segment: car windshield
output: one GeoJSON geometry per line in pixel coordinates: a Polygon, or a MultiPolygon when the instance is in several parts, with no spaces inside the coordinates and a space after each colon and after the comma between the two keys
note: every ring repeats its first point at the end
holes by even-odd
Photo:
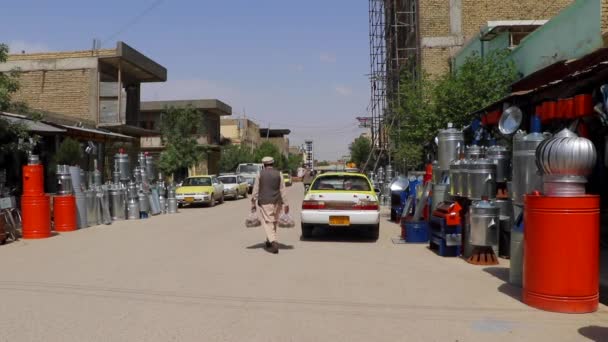
{"type": "Polygon", "coordinates": [[[240,165],[238,168],[237,172],[242,173],[256,173],[260,171],[260,169],[259,165],[240,165]]]}
{"type": "Polygon", "coordinates": [[[326,190],[349,191],[371,191],[369,183],[367,179],[361,176],[343,175],[329,175],[325,176],[321,176],[316,180],[312,186],[311,190],[326,190]]]}
{"type": "Polygon", "coordinates": [[[221,177],[219,178],[218,178],[221,183],[226,184],[233,184],[237,183],[236,177],[221,177]]]}
{"type": "Polygon", "coordinates": [[[183,182],[182,186],[211,186],[211,179],[207,177],[197,177],[195,178],[188,178],[183,182]]]}

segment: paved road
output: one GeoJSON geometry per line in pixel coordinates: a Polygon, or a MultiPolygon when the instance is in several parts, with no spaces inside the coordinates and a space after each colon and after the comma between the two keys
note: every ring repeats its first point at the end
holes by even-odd
{"type": "MultiPolygon", "coordinates": [[[[469,265],[459,259],[438,257],[421,245],[393,245],[390,239],[399,233],[396,225],[383,221],[380,241],[371,242],[344,234],[323,233],[311,241],[299,241],[299,229],[281,229],[281,241],[284,245],[279,255],[268,254],[262,249],[264,237],[261,229],[245,229],[243,223],[249,201],[241,200],[210,208],[183,209],[179,214],[162,216],[143,221],[129,221],[91,228],[39,241],[21,241],[0,247],[0,341],[489,341],[608,341],[608,312],[603,305],[598,313],[586,315],[560,315],[533,310],[518,301],[519,291],[504,283],[506,265],[486,269],[469,265]]],[[[296,215],[302,196],[302,188],[298,184],[288,191],[296,215]]]]}

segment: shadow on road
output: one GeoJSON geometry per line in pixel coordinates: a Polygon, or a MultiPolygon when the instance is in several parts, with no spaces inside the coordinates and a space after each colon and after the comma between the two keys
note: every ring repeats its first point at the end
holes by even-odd
{"type": "Polygon", "coordinates": [[[370,238],[367,232],[356,230],[349,229],[347,228],[343,230],[335,229],[331,229],[316,227],[313,231],[313,236],[310,238],[305,238],[301,237],[299,240],[309,242],[334,242],[357,243],[374,243],[378,240],[370,238]]]}
{"type": "Polygon", "coordinates": [[[580,334],[585,337],[592,341],[600,342],[601,341],[608,341],[608,327],[592,326],[586,326],[588,327],[583,327],[578,330],[579,334],[580,334]]]}
{"type": "Polygon", "coordinates": [[[488,273],[504,282],[505,283],[501,285],[497,288],[501,293],[505,294],[518,301],[522,301],[522,293],[521,295],[522,290],[520,287],[512,285],[508,283],[509,279],[509,268],[503,267],[487,267],[482,270],[487,273],[488,273]]]}
{"type": "MultiPolygon", "coordinates": [[[[248,249],[264,249],[265,247],[265,243],[263,242],[261,243],[256,244],[246,247],[248,249]]],[[[281,250],[293,250],[295,246],[291,245],[287,245],[280,243],[278,243],[280,251],[281,250]]]]}

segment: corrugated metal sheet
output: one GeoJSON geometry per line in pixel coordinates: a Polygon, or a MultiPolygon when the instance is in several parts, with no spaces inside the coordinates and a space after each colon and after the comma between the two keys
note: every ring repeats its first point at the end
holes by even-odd
{"type": "Polygon", "coordinates": [[[22,115],[13,114],[4,112],[0,112],[0,118],[4,119],[13,123],[19,123],[24,125],[28,130],[32,132],[45,133],[62,133],[67,131],[61,128],[56,127],[39,121],[32,120],[22,115]]]}

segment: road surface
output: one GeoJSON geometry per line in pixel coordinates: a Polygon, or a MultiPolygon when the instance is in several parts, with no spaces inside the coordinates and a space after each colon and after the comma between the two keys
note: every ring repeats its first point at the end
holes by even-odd
{"type": "MultiPolygon", "coordinates": [[[[261,228],[246,229],[243,223],[249,207],[249,200],[227,202],[214,208],[188,208],[175,215],[164,215],[146,220],[116,222],[110,226],[98,226],[38,241],[24,240],[0,247],[0,341],[351,341],[608,341],[608,312],[603,305],[597,313],[585,315],[568,315],[543,312],[528,307],[519,301],[519,290],[506,284],[508,262],[501,261],[502,266],[489,268],[472,266],[457,258],[440,258],[422,245],[395,245],[390,240],[400,232],[398,226],[383,220],[380,240],[373,243],[356,236],[320,232],[313,241],[300,241],[300,229],[280,229],[281,252],[277,256],[263,251],[264,234],[261,228]]],[[[302,186],[298,184],[288,190],[293,213],[296,218],[302,197],[302,186]]]]}

